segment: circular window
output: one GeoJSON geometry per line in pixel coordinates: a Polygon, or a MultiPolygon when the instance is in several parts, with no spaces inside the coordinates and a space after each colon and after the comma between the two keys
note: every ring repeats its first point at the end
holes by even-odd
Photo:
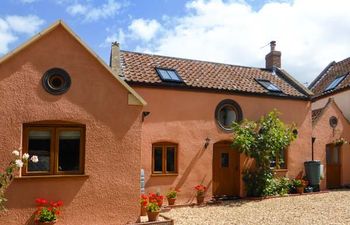
{"type": "Polygon", "coordinates": [[[238,122],[242,120],[242,111],[240,107],[235,101],[227,99],[220,102],[216,108],[215,115],[216,120],[219,126],[226,131],[231,131],[232,129],[231,127],[233,122],[238,122]]]}
{"type": "Polygon", "coordinates": [[[332,116],[331,118],[330,116],[329,123],[332,128],[335,128],[336,127],[338,123],[338,119],[334,116],[332,116]]]}
{"type": "Polygon", "coordinates": [[[71,80],[69,75],[65,70],[58,68],[54,68],[49,70],[44,74],[42,81],[44,89],[50,94],[59,95],[64,93],[67,92],[71,84],[71,80]]]}

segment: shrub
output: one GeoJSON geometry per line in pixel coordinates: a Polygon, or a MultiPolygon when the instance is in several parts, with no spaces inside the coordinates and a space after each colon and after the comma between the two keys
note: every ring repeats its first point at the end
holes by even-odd
{"type": "Polygon", "coordinates": [[[274,110],[261,118],[258,122],[246,120],[241,123],[233,123],[232,127],[234,132],[233,141],[233,147],[241,153],[245,154],[245,155],[254,159],[256,164],[255,168],[245,171],[243,175],[243,179],[246,185],[248,196],[262,196],[273,195],[277,193],[285,193],[286,181],[281,182],[274,179],[274,173],[270,166],[270,158],[281,158],[282,150],[287,148],[290,143],[296,138],[297,132],[294,125],[286,126],[279,118],[279,113],[275,110],[274,110]]]}
{"type": "Polygon", "coordinates": [[[22,167],[27,165],[28,161],[33,161],[31,162],[36,163],[39,161],[37,156],[33,155],[30,159],[29,153],[24,153],[21,157],[20,150],[14,150],[12,153],[14,157],[14,158],[5,169],[4,173],[0,173],[0,211],[5,210],[5,206],[4,205],[7,200],[5,197],[5,192],[13,180],[15,175],[15,172],[19,171],[22,167]]]}

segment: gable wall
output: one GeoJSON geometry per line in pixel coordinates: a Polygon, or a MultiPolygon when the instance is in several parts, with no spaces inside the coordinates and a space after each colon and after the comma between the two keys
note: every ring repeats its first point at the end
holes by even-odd
{"type": "MultiPolygon", "coordinates": [[[[313,128],[313,137],[317,137],[314,144],[315,160],[320,160],[322,165],[324,165],[324,178],[321,182],[321,188],[326,190],[326,178],[327,180],[326,171],[326,145],[331,143],[337,139],[341,138],[341,137],[347,140],[350,140],[350,125],[339,109],[334,103],[329,103],[331,104],[325,110],[313,128]],[[334,115],[338,120],[338,124],[334,130],[329,124],[329,118],[334,115]]],[[[350,175],[348,172],[350,169],[350,164],[348,163],[350,160],[350,144],[346,144],[341,146],[341,154],[341,184],[344,185],[350,184],[350,175]]]]}
{"type": "Polygon", "coordinates": [[[328,101],[328,100],[330,97],[334,98],[334,99],[336,103],[342,111],[345,117],[349,120],[350,120],[350,90],[346,90],[326,97],[318,100],[312,103],[312,109],[316,109],[324,107],[328,101]]]}
{"type": "Polygon", "coordinates": [[[59,120],[82,123],[86,125],[86,141],[85,170],[87,177],[73,178],[58,178],[16,179],[11,185],[6,194],[9,201],[7,207],[9,211],[0,216],[0,224],[24,224],[29,221],[35,209],[34,199],[38,197],[65,201],[59,224],[71,225],[88,224],[124,224],[128,222],[135,222],[139,213],[139,184],[141,129],[140,117],[142,106],[127,106],[128,91],[94,58],[74,39],[59,25],[56,29],[0,65],[0,171],[6,166],[11,158],[12,150],[21,147],[22,136],[21,132],[23,123],[45,120],[59,120]],[[53,67],[59,67],[64,69],[70,74],[72,83],[69,91],[62,95],[54,96],[45,92],[41,84],[41,79],[44,72],[53,67]]]}

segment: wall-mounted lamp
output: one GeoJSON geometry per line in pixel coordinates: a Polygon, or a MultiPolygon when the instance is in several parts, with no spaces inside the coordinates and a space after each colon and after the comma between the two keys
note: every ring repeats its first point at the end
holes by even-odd
{"type": "Polygon", "coordinates": [[[143,111],[142,114],[142,123],[144,121],[145,117],[146,117],[151,113],[148,111],[143,111]]]}
{"type": "Polygon", "coordinates": [[[204,144],[205,150],[207,148],[210,142],[210,138],[208,136],[205,140],[205,146],[204,144]]]}

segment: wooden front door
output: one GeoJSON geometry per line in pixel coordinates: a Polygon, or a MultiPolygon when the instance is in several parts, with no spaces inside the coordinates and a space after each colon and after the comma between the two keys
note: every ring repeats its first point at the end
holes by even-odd
{"type": "Polygon", "coordinates": [[[330,144],[326,146],[326,174],[327,188],[336,188],[340,187],[341,183],[340,176],[341,178],[341,168],[340,149],[341,145],[338,145],[330,144]]]}
{"type": "Polygon", "coordinates": [[[240,162],[239,164],[240,155],[237,151],[231,148],[231,142],[221,142],[214,144],[213,150],[213,196],[239,196],[240,188],[240,162]]]}

